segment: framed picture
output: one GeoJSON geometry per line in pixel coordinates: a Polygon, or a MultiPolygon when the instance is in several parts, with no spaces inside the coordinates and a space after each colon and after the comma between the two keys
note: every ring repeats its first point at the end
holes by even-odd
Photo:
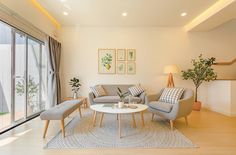
{"type": "Polygon", "coordinates": [[[124,49],[117,49],[117,61],[125,61],[126,59],[126,50],[124,49]]]}
{"type": "Polygon", "coordinates": [[[126,63],[121,61],[122,62],[117,62],[117,70],[116,68],[117,74],[125,74],[126,67],[126,63]]]}
{"type": "Polygon", "coordinates": [[[134,49],[127,49],[127,60],[130,61],[135,61],[136,59],[136,50],[134,49]]]}
{"type": "Polygon", "coordinates": [[[98,49],[98,73],[101,74],[115,74],[116,70],[116,50],[114,49],[98,49]]]}
{"type": "Polygon", "coordinates": [[[136,72],[136,66],[135,62],[127,62],[127,74],[135,74],[136,72]]]}

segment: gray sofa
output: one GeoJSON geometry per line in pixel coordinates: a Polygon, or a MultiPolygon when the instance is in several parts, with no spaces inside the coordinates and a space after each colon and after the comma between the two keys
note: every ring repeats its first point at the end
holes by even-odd
{"type": "MultiPolygon", "coordinates": [[[[91,92],[89,93],[89,97],[90,105],[97,104],[115,103],[118,103],[120,100],[119,96],[117,94],[117,90],[118,86],[120,88],[122,92],[127,92],[129,87],[135,86],[133,85],[117,85],[101,84],[101,85],[104,89],[107,95],[108,96],[95,97],[95,95],[91,92]]],[[[146,97],[146,93],[144,92],[138,96],[134,97],[133,95],[131,98],[131,102],[136,102],[140,104],[145,104],[147,99],[146,97]]],[[[128,95],[125,99],[126,104],[128,101],[129,103],[129,99],[128,95]]]]}
{"type": "Polygon", "coordinates": [[[194,102],[194,95],[193,91],[189,89],[185,89],[185,90],[181,98],[177,103],[173,104],[162,102],[158,101],[164,89],[162,89],[158,94],[154,95],[149,95],[148,98],[148,107],[149,105],[148,111],[152,113],[152,121],[155,114],[156,114],[160,116],[169,120],[170,120],[171,129],[173,130],[173,121],[179,118],[184,117],[186,122],[186,124],[188,124],[187,120],[187,116],[191,113],[192,109],[192,106],[194,102]]]}

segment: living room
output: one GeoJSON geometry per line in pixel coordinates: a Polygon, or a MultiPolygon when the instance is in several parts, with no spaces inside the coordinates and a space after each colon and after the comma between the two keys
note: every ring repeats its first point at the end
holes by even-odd
{"type": "Polygon", "coordinates": [[[145,154],[235,154],[236,150],[236,100],[234,96],[236,89],[236,74],[235,70],[236,46],[235,42],[236,38],[236,4],[235,0],[166,0],[137,0],[116,1],[102,0],[0,0],[0,7],[0,107],[0,154],[24,154],[28,153],[41,154],[145,154]],[[167,99],[176,94],[178,99],[167,99]]]}

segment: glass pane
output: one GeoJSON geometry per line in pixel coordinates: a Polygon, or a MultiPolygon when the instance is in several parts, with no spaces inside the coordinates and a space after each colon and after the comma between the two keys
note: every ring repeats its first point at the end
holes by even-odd
{"type": "Polygon", "coordinates": [[[40,70],[40,44],[37,42],[31,39],[28,39],[28,72],[27,81],[28,79],[27,88],[27,116],[29,116],[38,112],[41,111],[40,102],[40,90],[39,92],[40,86],[40,74],[39,76],[40,70]]]}
{"type": "Polygon", "coordinates": [[[2,130],[7,127],[11,124],[11,95],[12,97],[11,90],[11,78],[12,80],[11,73],[11,38],[12,40],[11,32],[11,28],[5,24],[4,24],[0,22],[0,130],[2,130]]]}
{"type": "Polygon", "coordinates": [[[26,98],[25,87],[25,83],[26,59],[26,40],[25,36],[17,33],[15,35],[15,103],[14,101],[15,107],[15,116],[14,120],[16,121],[21,119],[24,118],[25,114],[26,98]]]}
{"type": "Polygon", "coordinates": [[[42,74],[41,80],[42,84],[41,82],[41,110],[44,110],[45,108],[47,97],[47,74],[48,70],[47,65],[48,67],[47,62],[47,54],[45,48],[44,44],[43,46],[42,44],[42,64],[41,66],[42,72],[41,76],[42,74]]]}

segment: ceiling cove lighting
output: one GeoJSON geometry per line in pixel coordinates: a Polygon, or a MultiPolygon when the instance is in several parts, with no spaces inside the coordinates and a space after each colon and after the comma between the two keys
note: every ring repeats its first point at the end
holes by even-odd
{"type": "Polygon", "coordinates": [[[128,15],[128,13],[127,12],[123,12],[122,15],[123,17],[124,15],[124,17],[128,15]]]}
{"type": "Polygon", "coordinates": [[[187,15],[187,13],[186,12],[182,12],[180,15],[183,17],[187,15]]]}
{"type": "Polygon", "coordinates": [[[52,16],[46,11],[47,10],[43,8],[37,1],[38,0],[31,0],[32,5],[35,7],[47,17],[57,28],[60,28],[60,23],[52,16]]]}

